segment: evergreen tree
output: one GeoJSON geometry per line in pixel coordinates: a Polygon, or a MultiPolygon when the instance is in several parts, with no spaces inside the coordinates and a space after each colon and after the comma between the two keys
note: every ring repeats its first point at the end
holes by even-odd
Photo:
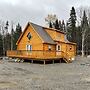
{"type": "Polygon", "coordinates": [[[13,49],[16,50],[17,48],[16,43],[20,36],[22,32],[22,29],[19,23],[18,24],[17,26],[16,24],[16,31],[14,32],[13,39],[13,49]]]}
{"type": "Polygon", "coordinates": [[[13,50],[14,40],[14,32],[13,25],[12,23],[11,34],[11,50],[13,50]]]}
{"type": "Polygon", "coordinates": [[[81,26],[77,26],[77,54],[81,55],[82,45],[82,31],[81,26]]]}
{"type": "Polygon", "coordinates": [[[9,45],[10,41],[10,34],[8,32],[9,23],[10,22],[6,21],[3,31],[3,55],[6,55],[6,51],[9,50],[10,50],[10,43],[9,45]]]}
{"type": "Polygon", "coordinates": [[[88,25],[88,23],[87,16],[85,10],[84,10],[82,19],[81,23],[81,27],[82,27],[84,31],[84,27],[85,29],[88,25]]]}
{"type": "Polygon", "coordinates": [[[5,28],[6,32],[4,33],[7,34],[8,33],[8,29],[9,23],[10,22],[6,21],[5,28]]]}
{"type": "Polygon", "coordinates": [[[82,57],[83,55],[88,53],[87,50],[88,52],[89,41],[88,34],[90,33],[89,30],[90,32],[89,28],[87,16],[85,11],[84,10],[82,19],[81,24],[82,36],[82,53],[83,53],[82,57]],[[85,53],[84,54],[84,52],[85,52],[85,53]]]}
{"type": "Polygon", "coordinates": [[[58,29],[59,31],[59,24],[58,19],[56,20],[54,26],[55,24],[55,29],[58,29]]]}
{"type": "Polygon", "coordinates": [[[11,34],[7,33],[4,38],[5,38],[5,43],[4,41],[5,49],[5,53],[6,55],[6,51],[9,50],[10,50],[11,46],[11,34]]]}
{"type": "Polygon", "coordinates": [[[51,21],[49,24],[49,28],[52,28],[53,27],[51,21]]]}
{"type": "Polygon", "coordinates": [[[65,23],[63,19],[62,24],[62,29],[65,33],[66,32],[65,29],[65,23]]]}
{"type": "Polygon", "coordinates": [[[67,25],[68,25],[68,29],[67,30],[69,35],[68,39],[73,42],[76,42],[76,13],[74,7],[72,7],[70,14],[70,16],[69,21],[67,25]]]}
{"type": "Polygon", "coordinates": [[[10,22],[6,21],[6,25],[5,28],[8,29],[9,23],[10,22]]]}
{"type": "Polygon", "coordinates": [[[59,21],[59,28],[61,32],[62,30],[62,25],[60,19],[59,21]]]}
{"type": "Polygon", "coordinates": [[[0,56],[4,55],[3,54],[3,44],[2,35],[0,33],[0,56]]]}

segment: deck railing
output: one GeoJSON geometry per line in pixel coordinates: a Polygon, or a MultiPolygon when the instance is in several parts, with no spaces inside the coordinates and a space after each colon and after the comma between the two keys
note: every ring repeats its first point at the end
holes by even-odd
{"type": "Polygon", "coordinates": [[[12,57],[16,57],[20,58],[18,57],[23,58],[42,58],[40,59],[44,58],[48,58],[46,59],[50,58],[54,58],[63,57],[64,56],[63,53],[64,55],[63,51],[51,51],[47,50],[49,51],[36,50],[31,51],[23,50],[14,50],[10,51],[7,51],[7,56],[12,57]]]}

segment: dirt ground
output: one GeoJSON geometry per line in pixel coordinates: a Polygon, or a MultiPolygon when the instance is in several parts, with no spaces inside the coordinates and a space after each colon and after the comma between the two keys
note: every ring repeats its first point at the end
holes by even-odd
{"type": "Polygon", "coordinates": [[[0,90],[90,90],[90,57],[86,58],[77,57],[76,60],[69,64],[63,63],[47,64],[48,65],[39,64],[23,63],[8,62],[8,60],[1,60],[0,63],[0,90]]]}

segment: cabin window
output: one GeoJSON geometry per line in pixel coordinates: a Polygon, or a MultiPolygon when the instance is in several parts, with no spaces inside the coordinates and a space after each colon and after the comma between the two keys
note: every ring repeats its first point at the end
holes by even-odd
{"type": "Polygon", "coordinates": [[[31,52],[32,48],[32,45],[26,45],[26,50],[30,50],[31,52]]]}
{"type": "Polygon", "coordinates": [[[27,36],[27,37],[30,41],[31,37],[30,31],[27,36]]]}
{"type": "Polygon", "coordinates": [[[58,44],[58,51],[60,51],[60,46],[58,44]]]}
{"type": "Polygon", "coordinates": [[[49,44],[48,49],[49,50],[51,50],[51,46],[49,44]]]}
{"type": "Polygon", "coordinates": [[[61,51],[61,46],[59,45],[57,45],[56,49],[57,47],[57,51],[61,51]]]}
{"type": "Polygon", "coordinates": [[[70,46],[70,50],[72,50],[72,46],[70,46]]]}

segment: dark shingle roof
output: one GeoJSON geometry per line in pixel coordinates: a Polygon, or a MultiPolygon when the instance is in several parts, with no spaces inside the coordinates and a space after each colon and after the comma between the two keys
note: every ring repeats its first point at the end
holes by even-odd
{"type": "Polygon", "coordinates": [[[52,38],[50,36],[44,29],[44,28],[40,26],[30,22],[30,23],[39,35],[42,39],[44,42],[45,43],[56,44],[52,38]]]}

